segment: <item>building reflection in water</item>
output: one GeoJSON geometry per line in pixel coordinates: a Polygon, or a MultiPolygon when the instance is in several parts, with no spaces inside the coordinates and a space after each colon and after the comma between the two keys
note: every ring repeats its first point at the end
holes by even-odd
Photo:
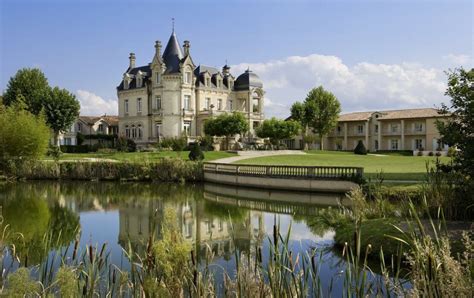
{"type": "Polygon", "coordinates": [[[226,206],[220,206],[210,205],[205,202],[190,197],[180,202],[174,202],[170,200],[157,199],[153,200],[143,200],[135,199],[120,203],[119,212],[119,244],[126,250],[129,244],[138,252],[144,252],[148,239],[153,235],[156,240],[162,239],[162,225],[165,209],[175,210],[177,222],[179,228],[185,241],[190,243],[195,250],[199,252],[199,258],[204,257],[208,248],[212,250],[214,257],[220,257],[228,261],[232,256],[236,247],[239,251],[250,253],[251,248],[261,244],[265,230],[263,218],[263,213],[259,211],[243,210],[235,216],[229,217],[226,206]],[[220,212],[214,212],[216,208],[221,208],[220,212]]]}

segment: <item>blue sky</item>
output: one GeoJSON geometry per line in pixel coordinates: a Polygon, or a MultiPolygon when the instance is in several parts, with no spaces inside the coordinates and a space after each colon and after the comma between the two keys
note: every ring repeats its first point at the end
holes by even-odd
{"type": "Polygon", "coordinates": [[[154,51],[154,41],[158,39],[165,44],[171,32],[171,18],[175,18],[176,32],[181,43],[186,39],[191,40],[191,54],[195,63],[219,67],[228,61],[235,76],[248,67],[261,76],[267,93],[266,115],[284,117],[293,101],[302,100],[311,87],[322,85],[336,94],[342,103],[344,111],[433,106],[447,100],[443,96],[445,80],[444,70],[458,66],[473,67],[473,9],[471,1],[158,1],[42,1],[2,0],[0,5],[1,15],[0,48],[0,90],[5,89],[8,79],[21,67],[39,67],[45,72],[51,84],[66,88],[75,93],[81,101],[84,114],[116,113],[116,88],[128,63],[128,54],[135,51],[138,64],[144,65],[151,62],[154,51]]]}

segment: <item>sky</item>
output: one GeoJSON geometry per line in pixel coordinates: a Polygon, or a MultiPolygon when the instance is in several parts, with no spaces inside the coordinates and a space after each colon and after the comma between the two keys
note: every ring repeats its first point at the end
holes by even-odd
{"type": "Polygon", "coordinates": [[[310,89],[321,85],[336,95],[341,103],[343,112],[424,107],[436,107],[450,99],[444,96],[446,85],[446,71],[458,67],[473,68],[474,26],[472,1],[401,1],[304,1],[300,0],[276,1],[263,0],[245,1],[180,1],[136,0],[132,1],[110,0],[0,0],[0,91],[5,90],[10,77],[23,67],[38,67],[45,73],[51,85],[67,89],[75,94],[81,104],[81,115],[117,114],[117,98],[116,89],[128,65],[129,52],[135,52],[138,65],[145,65],[152,62],[155,40],[161,40],[165,47],[172,30],[171,18],[175,18],[175,30],[180,43],[188,39],[191,43],[191,55],[195,63],[221,68],[227,61],[235,78],[248,68],[260,76],[264,84],[266,117],[287,117],[292,103],[303,100],[310,89]]]}

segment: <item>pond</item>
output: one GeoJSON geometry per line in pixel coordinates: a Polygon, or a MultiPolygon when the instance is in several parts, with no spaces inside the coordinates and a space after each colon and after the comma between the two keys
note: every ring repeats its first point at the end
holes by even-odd
{"type": "Polygon", "coordinates": [[[323,288],[332,285],[333,295],[340,296],[342,290],[344,263],[339,253],[332,248],[334,232],[327,227],[307,226],[306,221],[323,209],[340,204],[348,204],[343,194],[319,194],[280,192],[222,186],[213,184],[197,185],[85,182],[47,182],[41,181],[0,185],[0,204],[4,226],[8,224],[12,232],[22,234],[13,241],[22,262],[30,266],[38,266],[46,257],[39,252],[44,235],[61,236],[61,241],[54,241],[51,250],[71,251],[77,234],[81,247],[107,244],[111,262],[126,271],[131,266],[123,254],[131,246],[137,252],[145,251],[147,241],[152,234],[158,240],[161,236],[161,226],[165,210],[170,209],[176,214],[176,222],[184,238],[198,252],[197,257],[203,262],[207,247],[215,254],[211,261],[218,281],[221,277],[220,269],[231,273],[235,271],[235,250],[251,256],[259,246],[263,255],[263,260],[267,257],[275,223],[280,226],[281,233],[285,235],[291,225],[289,246],[296,253],[305,253],[315,248],[322,252],[321,281],[323,288]]]}

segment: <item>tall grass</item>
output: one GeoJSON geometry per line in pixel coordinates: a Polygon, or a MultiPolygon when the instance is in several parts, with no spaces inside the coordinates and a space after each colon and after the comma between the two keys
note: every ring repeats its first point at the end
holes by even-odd
{"type": "MultiPolygon", "coordinates": [[[[284,297],[333,296],[333,282],[337,279],[342,279],[342,297],[386,296],[391,295],[435,297],[467,297],[473,292],[472,279],[469,273],[473,265],[473,246],[469,236],[464,234],[466,251],[460,256],[452,255],[449,240],[442,232],[442,225],[434,220],[429,221],[434,234],[427,233],[425,225],[420,221],[414,205],[410,205],[409,229],[398,229],[407,236],[395,239],[409,246],[404,254],[409,271],[407,275],[401,274],[402,252],[387,264],[382,251],[378,269],[383,273],[376,276],[367,258],[373,248],[370,244],[363,247],[361,240],[364,236],[359,227],[364,215],[357,213],[354,223],[356,227],[353,245],[345,244],[343,250],[344,269],[339,275],[333,276],[329,285],[323,288],[321,280],[323,275],[320,269],[323,262],[322,251],[311,249],[302,253],[292,251],[290,240],[291,226],[285,233],[281,233],[279,223],[275,220],[272,233],[268,239],[269,253],[264,260],[261,246],[256,246],[252,255],[246,255],[235,249],[235,272],[224,272],[223,283],[218,283],[217,272],[210,262],[214,256],[211,248],[207,246],[204,260],[199,260],[197,251],[183,240],[177,225],[176,214],[171,210],[165,210],[161,239],[149,238],[146,251],[141,253],[134,251],[131,244],[124,252],[124,257],[131,264],[130,271],[125,271],[110,262],[110,256],[106,245],[80,247],[78,239],[71,247],[71,251],[65,249],[47,254],[41,265],[29,268],[16,257],[15,248],[8,245],[9,229],[5,225],[0,241],[2,252],[0,259],[1,276],[0,283],[0,295],[38,297],[53,295],[68,297],[126,296],[143,297],[214,297],[218,296],[235,297],[284,297]]],[[[61,236],[54,237],[50,235],[43,238],[44,250],[61,236]]]]}
{"type": "Polygon", "coordinates": [[[202,164],[199,162],[187,161],[176,158],[164,158],[157,162],[143,163],[113,162],[106,162],[102,161],[96,162],[63,162],[41,161],[24,162],[14,167],[8,168],[7,175],[21,179],[78,180],[98,180],[143,181],[165,181],[169,182],[192,181],[201,181],[203,176],[202,169],[202,164]]]}

